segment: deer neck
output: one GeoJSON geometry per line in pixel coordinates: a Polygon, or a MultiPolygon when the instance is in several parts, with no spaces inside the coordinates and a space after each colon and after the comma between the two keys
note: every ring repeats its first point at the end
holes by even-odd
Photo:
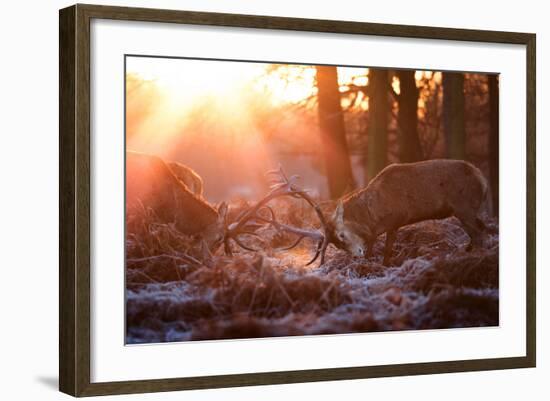
{"type": "Polygon", "coordinates": [[[218,214],[216,210],[205,201],[197,197],[190,191],[186,190],[178,194],[178,212],[176,216],[176,219],[182,231],[188,234],[195,234],[199,233],[209,226],[216,223],[218,219],[218,214]]]}
{"type": "Polygon", "coordinates": [[[344,221],[348,221],[367,226],[371,232],[374,232],[375,220],[375,216],[372,215],[369,205],[368,196],[370,195],[364,190],[356,193],[344,200],[344,221]]]}

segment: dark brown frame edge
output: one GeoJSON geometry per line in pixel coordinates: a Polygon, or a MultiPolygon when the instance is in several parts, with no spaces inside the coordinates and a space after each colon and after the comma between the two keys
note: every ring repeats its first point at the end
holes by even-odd
{"type": "Polygon", "coordinates": [[[536,34],[352,22],[166,10],[88,5],[79,4],[60,10],[59,17],[60,96],[59,113],[60,134],[59,209],[60,222],[59,353],[59,390],[74,396],[84,396],[165,391],[352,379],[531,367],[536,366],[536,267],[535,263],[536,171],[536,34]],[[527,290],[526,356],[520,357],[324,369],[131,381],[90,383],[90,111],[89,107],[90,87],[90,22],[91,18],[236,27],[400,37],[502,43],[525,45],[527,50],[527,258],[527,290]]]}

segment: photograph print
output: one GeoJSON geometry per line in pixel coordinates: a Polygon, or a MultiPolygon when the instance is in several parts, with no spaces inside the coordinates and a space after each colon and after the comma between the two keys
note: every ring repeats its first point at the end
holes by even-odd
{"type": "Polygon", "coordinates": [[[474,328],[499,325],[499,107],[499,74],[474,72],[372,67],[273,63],[129,55],[125,59],[125,256],[126,344],[421,330],[474,328]]]}

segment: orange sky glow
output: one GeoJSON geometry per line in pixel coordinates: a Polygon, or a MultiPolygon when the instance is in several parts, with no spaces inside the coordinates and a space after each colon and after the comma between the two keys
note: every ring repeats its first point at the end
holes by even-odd
{"type": "MultiPolygon", "coordinates": [[[[141,57],[127,57],[126,62],[126,136],[128,149],[153,154],[190,165],[204,175],[218,176],[216,170],[225,164],[234,173],[226,179],[239,175],[244,182],[258,179],[258,175],[279,163],[281,155],[281,146],[286,146],[286,153],[298,150],[305,155],[304,142],[312,150],[318,147],[319,136],[317,130],[315,102],[307,103],[308,99],[314,99],[317,91],[315,79],[316,71],[314,66],[300,65],[277,65],[260,63],[141,57]],[[312,112],[299,114],[293,106],[301,103],[312,112]],[[273,122],[280,137],[270,139],[273,122]]],[[[352,86],[363,87],[368,84],[367,68],[338,67],[339,90],[345,94],[352,86]]],[[[342,95],[342,107],[354,106],[362,110],[368,110],[368,98],[360,90],[355,98],[342,95]]],[[[416,76],[417,82],[433,72],[417,71],[416,76]]],[[[399,81],[395,78],[391,84],[395,92],[399,94],[399,81]]],[[[441,79],[441,73],[435,80],[441,79]]]]}

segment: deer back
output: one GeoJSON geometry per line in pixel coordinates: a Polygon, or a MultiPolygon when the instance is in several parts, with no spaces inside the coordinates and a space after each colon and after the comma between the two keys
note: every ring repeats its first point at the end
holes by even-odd
{"type": "Polygon", "coordinates": [[[126,154],[126,203],[129,210],[141,205],[152,210],[164,222],[174,222],[181,232],[192,235],[201,233],[208,227],[217,223],[219,217],[217,211],[205,201],[194,194],[175,176],[165,162],[160,157],[129,151],[126,154]]]}
{"type": "Polygon", "coordinates": [[[436,159],[422,162],[390,165],[380,172],[366,188],[353,194],[344,200],[345,220],[368,225],[376,235],[401,226],[424,220],[444,218],[457,213],[476,216],[480,213],[486,201],[488,188],[486,181],[479,169],[467,162],[459,160],[436,159]]]}

